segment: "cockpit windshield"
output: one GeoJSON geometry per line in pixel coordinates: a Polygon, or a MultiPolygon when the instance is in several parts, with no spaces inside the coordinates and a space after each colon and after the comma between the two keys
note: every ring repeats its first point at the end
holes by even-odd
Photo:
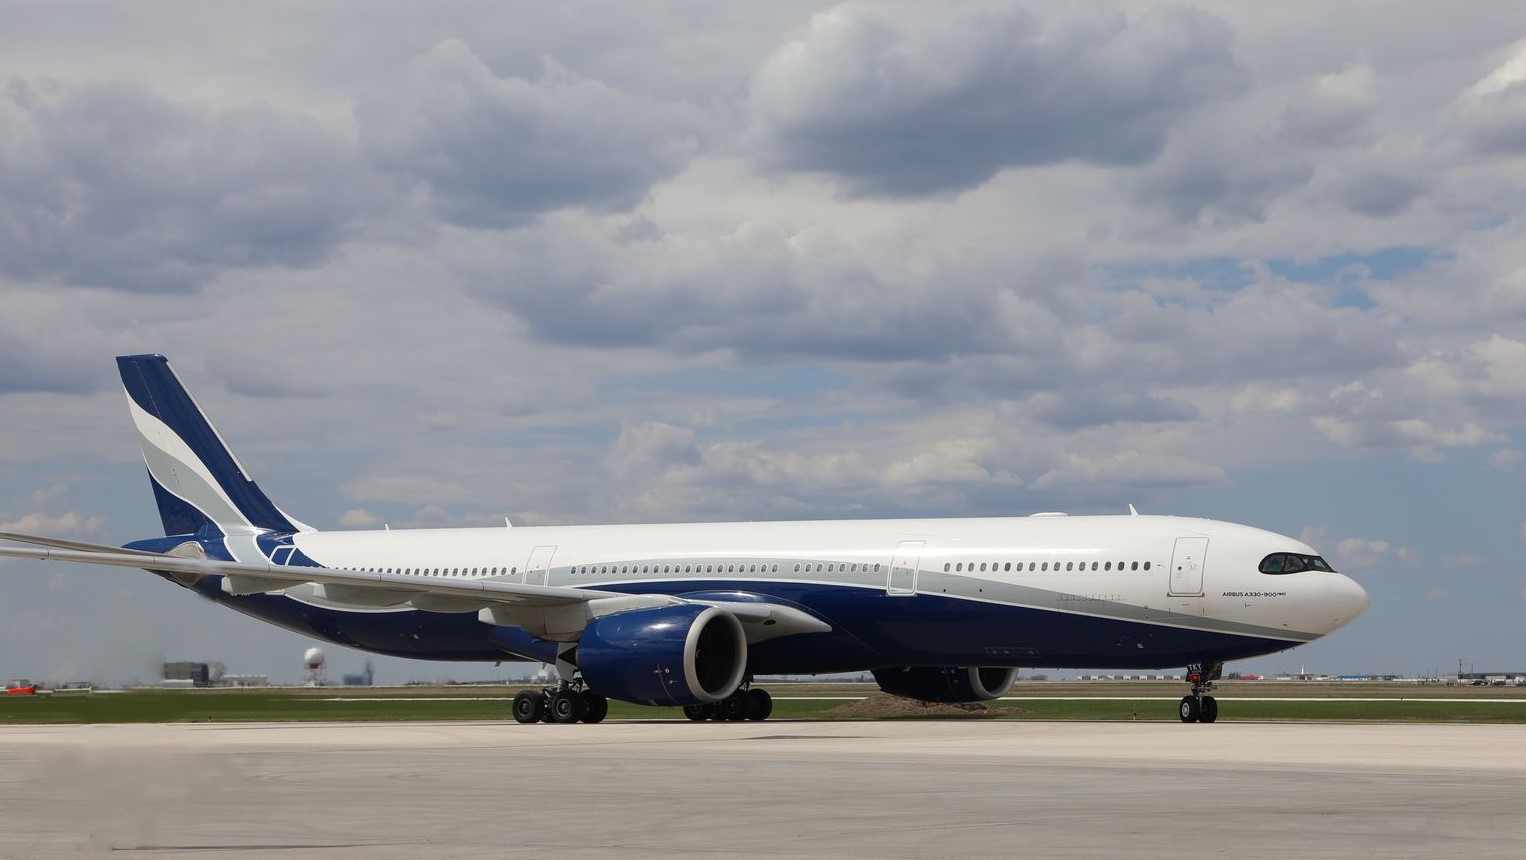
{"type": "Polygon", "coordinates": [[[1283,574],[1310,571],[1335,572],[1333,568],[1320,556],[1291,553],[1271,553],[1262,560],[1259,568],[1260,572],[1267,574],[1283,574]]]}

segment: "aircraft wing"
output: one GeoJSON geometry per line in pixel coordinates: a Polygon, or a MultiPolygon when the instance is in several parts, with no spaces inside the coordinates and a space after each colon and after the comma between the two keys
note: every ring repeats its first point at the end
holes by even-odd
{"type": "Polygon", "coordinates": [[[483,619],[492,623],[524,627],[531,634],[558,639],[575,638],[589,620],[618,612],[693,602],[716,606],[737,616],[750,642],[801,633],[830,631],[831,626],[802,610],[778,604],[707,599],[691,601],[665,594],[636,594],[569,587],[534,585],[494,579],[471,579],[227,561],[205,557],[199,544],[191,540],[165,554],[0,531],[0,539],[34,546],[0,546],[0,557],[134,568],[177,575],[222,575],[224,592],[239,595],[291,590],[304,596],[370,608],[410,608],[441,612],[481,611],[483,619]]]}

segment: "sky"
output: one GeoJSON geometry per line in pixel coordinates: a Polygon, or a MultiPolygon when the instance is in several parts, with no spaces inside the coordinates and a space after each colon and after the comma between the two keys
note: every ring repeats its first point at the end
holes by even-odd
{"type": "MultiPolygon", "coordinates": [[[[1302,537],[1371,593],[1369,613],[1325,640],[1229,670],[1421,674],[1526,668],[1526,18],[1514,3],[703,3],[106,2],[0,3],[0,435],[0,528],[115,544],[157,533],[158,523],[112,356],[164,352],[263,487],[287,512],[319,528],[998,515],[1141,512],[1215,517],[1302,537]]],[[[10,562],[0,566],[0,676],[110,683],[154,679],[162,659],[222,661],[232,670],[297,681],[308,640],[224,610],[143,572],[10,562]]],[[[518,677],[527,667],[375,659],[378,681],[518,677]]],[[[360,671],[366,654],[330,647],[331,674],[360,671]]]]}

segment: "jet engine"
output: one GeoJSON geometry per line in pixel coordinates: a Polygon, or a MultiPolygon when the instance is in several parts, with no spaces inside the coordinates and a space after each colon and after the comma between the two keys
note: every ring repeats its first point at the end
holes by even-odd
{"type": "Polygon", "coordinates": [[[890,694],[925,702],[948,703],[963,703],[996,699],[1008,692],[1018,675],[1017,668],[993,667],[899,667],[873,670],[873,675],[880,688],[890,694]]]}
{"type": "Polygon", "coordinates": [[[611,698],[648,705],[682,705],[718,703],[734,692],[742,682],[747,660],[747,642],[738,618],[714,606],[687,604],[621,612],[594,619],[584,628],[578,643],[576,662],[591,690],[611,698]]]}

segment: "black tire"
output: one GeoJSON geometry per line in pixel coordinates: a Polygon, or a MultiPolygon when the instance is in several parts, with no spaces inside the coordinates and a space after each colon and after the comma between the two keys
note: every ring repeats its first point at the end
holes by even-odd
{"type": "Polygon", "coordinates": [[[1201,712],[1197,698],[1189,695],[1182,698],[1179,707],[1179,715],[1182,722],[1187,723],[1192,723],[1200,721],[1201,712]]]}
{"type": "Polygon", "coordinates": [[[607,715],[609,706],[608,701],[605,697],[586,691],[583,696],[585,706],[581,721],[586,724],[595,724],[604,720],[607,715]]]}
{"type": "Polygon", "coordinates": [[[748,719],[751,708],[751,702],[747,691],[737,690],[719,703],[720,714],[717,718],[727,721],[743,721],[748,719]]]}
{"type": "Polygon", "coordinates": [[[710,719],[714,711],[714,705],[708,704],[693,704],[682,707],[685,715],[689,720],[697,722],[703,722],[710,719]]]}
{"type": "Polygon", "coordinates": [[[770,716],[773,706],[772,697],[764,690],[755,688],[748,691],[749,705],[747,719],[754,721],[764,721],[770,716]]]}
{"type": "Polygon", "coordinates": [[[1204,723],[1213,723],[1217,720],[1218,706],[1215,698],[1211,697],[1203,697],[1201,711],[1199,718],[1199,722],[1204,723]]]}
{"type": "Polygon", "coordinates": [[[551,695],[548,705],[548,721],[561,724],[569,724],[578,722],[583,715],[587,705],[581,694],[570,690],[559,690],[551,695]]]}
{"type": "Polygon", "coordinates": [[[546,715],[546,704],[544,695],[539,692],[525,690],[519,693],[512,699],[511,711],[515,720],[522,724],[530,724],[540,722],[546,715]]]}

